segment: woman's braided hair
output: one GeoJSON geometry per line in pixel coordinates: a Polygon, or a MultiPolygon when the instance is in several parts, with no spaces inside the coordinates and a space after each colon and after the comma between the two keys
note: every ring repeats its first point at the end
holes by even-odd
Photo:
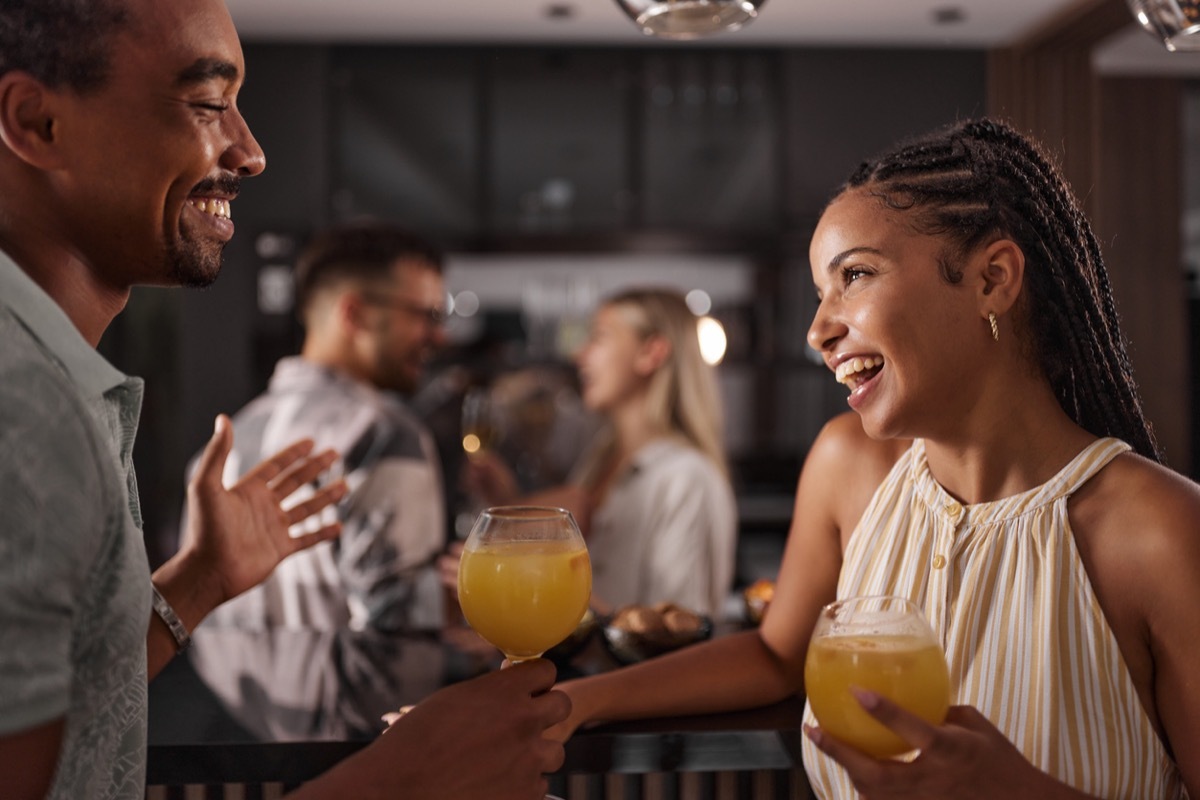
{"type": "Polygon", "coordinates": [[[949,245],[941,260],[942,275],[953,284],[963,279],[957,266],[971,250],[1003,236],[1017,242],[1026,257],[1026,288],[1022,301],[1030,355],[1049,380],[1063,409],[1081,426],[1095,435],[1119,437],[1145,457],[1161,462],[1161,455],[1142,408],[1098,241],[1060,172],[1036,144],[1004,123],[983,119],[962,122],[902,145],[878,159],[860,165],[843,189],[860,188],[879,198],[888,207],[909,212],[918,231],[944,238],[949,245]]]}

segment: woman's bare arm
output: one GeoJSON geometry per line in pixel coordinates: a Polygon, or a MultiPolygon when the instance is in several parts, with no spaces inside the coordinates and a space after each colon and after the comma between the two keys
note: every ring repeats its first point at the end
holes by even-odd
{"type": "Polygon", "coordinates": [[[1081,548],[1092,583],[1155,727],[1181,772],[1190,796],[1200,797],[1200,641],[1194,615],[1200,607],[1200,486],[1183,476],[1130,454],[1115,461],[1101,476],[1106,480],[1097,487],[1093,519],[1079,520],[1087,528],[1075,531],[1077,541],[1087,536],[1081,548]]]}
{"type": "Polygon", "coordinates": [[[808,637],[820,607],[834,598],[844,539],[861,514],[901,447],[867,440],[856,417],[838,417],[825,427],[811,448],[798,483],[792,523],[772,605],[760,629],[716,639],[644,663],[600,675],[564,683],[561,688],[570,695],[574,706],[571,718],[554,732],[564,738],[584,722],[716,712],[773,703],[801,689],[808,637]]]}

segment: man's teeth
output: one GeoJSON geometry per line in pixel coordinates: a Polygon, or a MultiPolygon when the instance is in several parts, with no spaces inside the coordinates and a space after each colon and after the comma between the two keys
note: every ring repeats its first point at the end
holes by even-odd
{"type": "Polygon", "coordinates": [[[853,377],[862,371],[871,369],[883,365],[883,357],[868,357],[862,358],[858,357],[848,360],[838,365],[835,372],[837,382],[844,384],[848,384],[853,377]]]}
{"type": "Polygon", "coordinates": [[[189,199],[188,203],[201,212],[210,214],[219,218],[226,219],[231,219],[230,203],[228,200],[212,198],[214,199],[189,199]]]}

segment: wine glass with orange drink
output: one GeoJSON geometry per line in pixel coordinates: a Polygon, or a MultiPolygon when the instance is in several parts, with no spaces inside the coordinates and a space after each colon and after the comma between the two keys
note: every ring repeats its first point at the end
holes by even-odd
{"type": "Polygon", "coordinates": [[[511,663],[536,658],[572,634],[587,610],[591,591],[591,566],[586,546],[573,516],[565,509],[533,506],[492,507],[480,513],[464,545],[458,571],[458,599],[465,619],[478,634],[498,648],[511,663]]]}
{"type": "MultiPolygon", "coordinates": [[[[572,515],[564,509],[532,506],[491,507],[480,514],[465,543],[458,571],[458,597],[464,618],[477,633],[500,650],[512,664],[538,657],[568,637],[581,621],[589,605],[592,578],[590,560],[582,535],[572,515]]],[[[544,800],[560,800],[549,794],[544,800]]]]}
{"type": "Polygon", "coordinates": [[[942,647],[919,609],[908,599],[892,596],[851,597],[828,605],[821,610],[809,644],[804,673],[805,689],[810,707],[823,732],[876,758],[902,756],[914,748],[870,715],[861,706],[850,690],[852,686],[874,692],[933,724],[942,724],[949,707],[949,675],[942,647]]]}

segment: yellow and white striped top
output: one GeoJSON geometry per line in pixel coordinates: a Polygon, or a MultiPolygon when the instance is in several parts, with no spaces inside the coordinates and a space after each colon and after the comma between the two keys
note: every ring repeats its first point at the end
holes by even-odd
{"type": "MultiPolygon", "coordinates": [[[[1079,790],[1100,798],[1175,800],[1187,797],[1179,774],[1152,727],[1080,559],[1068,521],[1067,502],[1072,493],[1129,446],[1115,439],[1098,439],[1044,485],[999,501],[963,506],[932,478],[921,439],[901,458],[876,493],[848,543],[838,585],[838,598],[860,595],[901,595],[921,607],[946,651],[950,671],[951,703],[975,706],[1001,730],[1035,766],[1079,790]]],[[[804,762],[814,791],[823,800],[849,800],[858,796],[844,770],[804,739],[804,762]]],[[[810,706],[805,708],[805,722],[815,724],[810,706]]]]}

